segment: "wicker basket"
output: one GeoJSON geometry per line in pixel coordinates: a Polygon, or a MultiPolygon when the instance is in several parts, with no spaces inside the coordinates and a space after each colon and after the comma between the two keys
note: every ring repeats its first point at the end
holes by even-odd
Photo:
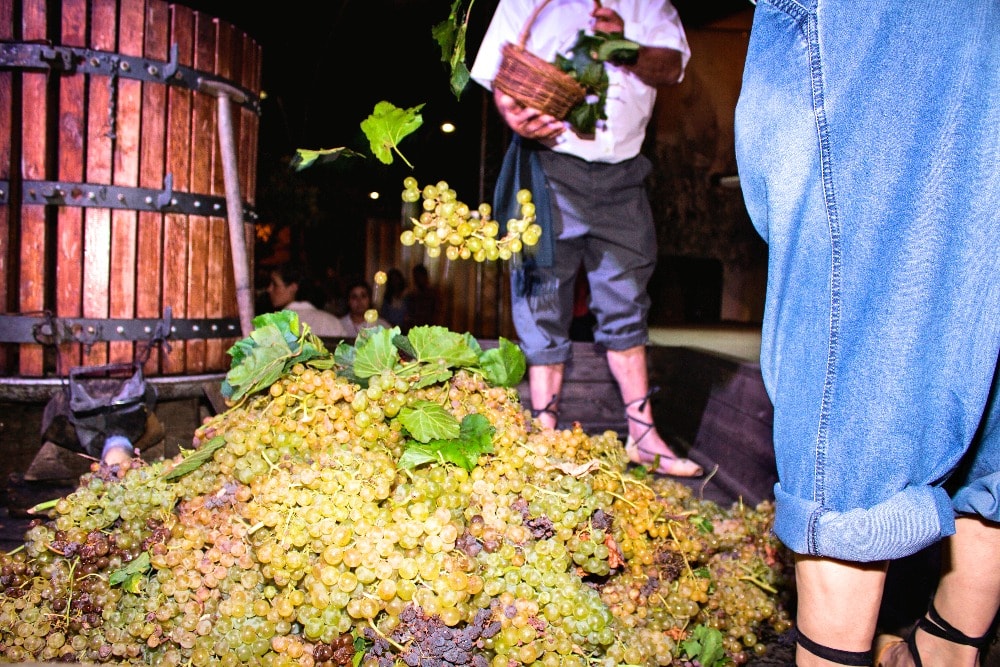
{"type": "Polygon", "coordinates": [[[543,60],[524,48],[531,27],[540,11],[551,0],[543,0],[530,15],[519,37],[517,44],[505,43],[502,49],[502,62],[493,83],[495,87],[527,107],[536,108],[559,119],[564,119],[571,109],[584,99],[587,90],[572,77],[552,63],[543,60]]]}

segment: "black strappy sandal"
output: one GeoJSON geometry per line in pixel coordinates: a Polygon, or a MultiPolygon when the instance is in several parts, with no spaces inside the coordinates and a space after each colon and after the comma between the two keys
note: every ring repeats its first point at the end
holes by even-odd
{"type": "Polygon", "coordinates": [[[825,660],[835,663],[855,667],[869,667],[872,663],[874,654],[873,650],[857,652],[837,649],[822,645],[810,639],[796,627],[796,643],[814,655],[825,660]]]}
{"type": "Polygon", "coordinates": [[[905,639],[890,642],[881,647],[878,653],[876,667],[880,664],[882,655],[886,649],[901,643],[905,643],[916,667],[923,667],[921,658],[917,649],[915,636],[918,629],[925,631],[929,634],[956,644],[971,646],[981,651],[990,637],[989,633],[979,637],[970,637],[951,625],[940,616],[933,604],[933,599],[929,605],[926,616],[920,618],[905,639]]]}
{"type": "Polygon", "coordinates": [[[638,438],[634,438],[630,435],[626,438],[625,449],[628,459],[632,462],[649,468],[653,473],[684,477],[701,477],[704,473],[702,467],[692,460],[649,450],[642,447],[641,442],[648,434],[654,430],[654,424],[629,414],[628,409],[633,406],[638,406],[640,411],[644,409],[646,404],[654,393],[659,392],[659,387],[652,387],[644,397],[625,403],[625,414],[627,422],[631,422],[645,427],[644,431],[638,438]],[[689,474],[680,474],[674,471],[677,464],[688,468],[689,474]]]}
{"type": "Polygon", "coordinates": [[[553,394],[548,403],[543,408],[537,409],[531,409],[530,412],[532,418],[537,418],[542,414],[549,414],[553,416],[557,424],[560,416],[559,411],[554,407],[558,400],[558,394],[553,394]]]}

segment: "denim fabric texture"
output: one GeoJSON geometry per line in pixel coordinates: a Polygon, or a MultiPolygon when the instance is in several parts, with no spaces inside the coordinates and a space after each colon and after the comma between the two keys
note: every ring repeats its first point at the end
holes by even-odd
{"type": "Polygon", "coordinates": [[[593,162],[551,151],[541,151],[538,156],[548,183],[555,242],[552,267],[530,267],[531,275],[520,278],[533,286],[527,295],[512,290],[512,315],[521,346],[530,364],[555,364],[569,361],[572,349],[567,329],[572,318],[576,274],[581,262],[588,275],[591,288],[590,307],[597,320],[594,336],[596,342],[611,350],[622,350],[648,343],[647,315],[651,301],[646,289],[654,269],[657,256],[655,231],[645,183],[651,168],[649,160],[641,155],[617,164],[593,162]]]}
{"type": "Polygon", "coordinates": [[[1000,522],[1000,415],[997,368],[1000,345],[1000,1],[980,0],[945,3],[928,0],[760,0],[756,7],[736,119],[736,151],[744,197],[753,223],[769,246],[768,288],[762,334],[761,367],[774,408],[774,443],[778,469],[775,533],[794,552],[865,562],[909,556],[954,531],[955,513],[973,513],[1000,522]]]}

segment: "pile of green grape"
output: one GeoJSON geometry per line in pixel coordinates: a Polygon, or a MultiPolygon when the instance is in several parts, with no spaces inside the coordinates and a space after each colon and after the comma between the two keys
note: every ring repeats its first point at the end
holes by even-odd
{"type": "Polygon", "coordinates": [[[516,389],[489,386],[482,376],[462,369],[445,381],[422,386],[385,371],[368,379],[365,387],[325,368],[297,364],[266,388],[207,421],[195,432],[194,447],[169,460],[93,467],[76,489],[27,530],[24,546],[0,556],[0,659],[11,662],[78,661],[138,665],[353,665],[362,667],[399,663],[509,667],[531,663],[551,667],[676,664],[699,658],[702,665],[744,663],[767,650],[767,640],[790,628],[786,597],[788,560],[769,531],[774,512],[768,504],[725,508],[697,497],[685,485],[629,467],[615,433],[587,435],[580,428],[552,431],[541,428],[519,402],[516,389]],[[482,414],[493,428],[492,448],[470,469],[442,460],[401,468],[400,461],[408,443],[399,412],[418,401],[438,404],[458,418],[482,414]],[[707,662],[706,635],[722,647],[716,663],[707,662]]]}
{"type": "Polygon", "coordinates": [[[521,217],[508,220],[503,231],[498,221],[491,219],[492,206],[482,202],[475,211],[458,199],[455,190],[445,181],[420,187],[415,177],[404,178],[402,200],[411,204],[421,200],[422,212],[418,218],[411,218],[412,228],[403,230],[399,239],[404,246],[423,244],[428,257],[439,257],[443,247],[448,260],[473,259],[478,262],[510,259],[525,248],[536,245],[541,237],[542,229],[535,221],[535,208],[530,190],[520,190],[516,195],[521,217]]]}

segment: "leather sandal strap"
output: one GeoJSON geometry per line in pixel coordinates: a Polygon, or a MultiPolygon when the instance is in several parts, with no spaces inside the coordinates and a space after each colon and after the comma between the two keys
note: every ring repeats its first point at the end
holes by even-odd
{"type": "Polygon", "coordinates": [[[959,630],[942,618],[934,606],[932,600],[928,608],[927,615],[918,620],[917,624],[919,628],[930,634],[953,643],[975,647],[981,649],[989,638],[989,633],[979,637],[970,637],[959,630]]]}
{"type": "Polygon", "coordinates": [[[650,387],[646,394],[641,397],[625,403],[626,413],[629,408],[637,404],[640,411],[644,409],[646,404],[654,394],[658,393],[661,389],[657,386],[650,387]]]}
{"type": "Polygon", "coordinates": [[[537,417],[544,413],[550,414],[558,420],[559,416],[559,412],[554,407],[558,400],[558,394],[553,394],[548,403],[543,408],[537,409],[532,409],[531,412],[532,417],[537,417]]]}
{"type": "Polygon", "coordinates": [[[873,650],[857,652],[836,649],[819,644],[806,636],[796,627],[796,642],[811,653],[825,660],[839,664],[855,667],[867,667],[872,664],[874,657],[873,650]]]}

